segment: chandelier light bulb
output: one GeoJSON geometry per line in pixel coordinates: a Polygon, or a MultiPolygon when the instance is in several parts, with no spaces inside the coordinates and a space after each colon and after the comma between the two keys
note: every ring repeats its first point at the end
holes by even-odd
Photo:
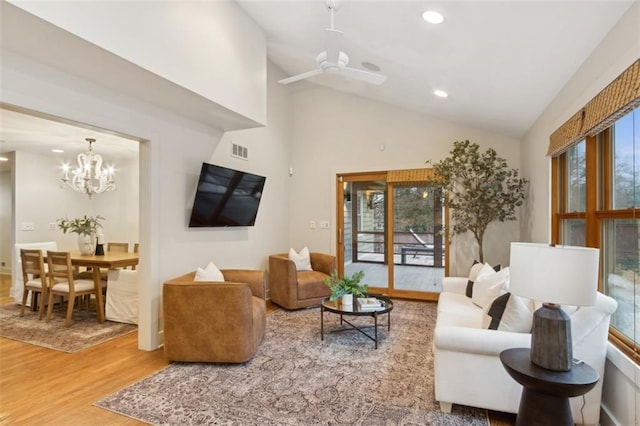
{"type": "Polygon", "coordinates": [[[63,172],[62,181],[76,191],[84,193],[91,199],[93,195],[101,193],[115,190],[116,186],[114,182],[114,170],[113,166],[102,168],[103,160],[101,155],[94,153],[93,148],[96,139],[89,138],[85,138],[89,145],[88,151],[77,156],[78,166],[72,170],[68,164],[63,164],[63,172]]]}

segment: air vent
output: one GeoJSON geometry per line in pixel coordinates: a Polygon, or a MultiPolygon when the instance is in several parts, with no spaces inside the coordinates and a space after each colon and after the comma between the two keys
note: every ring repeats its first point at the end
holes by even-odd
{"type": "Polygon", "coordinates": [[[234,157],[246,160],[248,160],[248,148],[234,143],[232,143],[231,146],[231,156],[234,157]]]}

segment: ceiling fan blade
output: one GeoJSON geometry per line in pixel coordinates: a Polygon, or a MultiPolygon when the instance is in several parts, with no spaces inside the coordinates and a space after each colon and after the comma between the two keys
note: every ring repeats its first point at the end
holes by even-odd
{"type": "Polygon", "coordinates": [[[342,43],[343,35],[342,31],[331,29],[325,29],[325,46],[327,54],[327,62],[332,64],[336,64],[338,63],[340,51],[342,43]]]}
{"type": "Polygon", "coordinates": [[[380,85],[388,78],[384,75],[370,72],[347,67],[346,67],[341,70],[341,73],[347,77],[355,79],[371,84],[380,85]]]}
{"type": "Polygon", "coordinates": [[[311,71],[292,76],[284,79],[279,80],[278,83],[283,84],[287,84],[311,77],[321,74],[324,72],[320,69],[316,69],[311,71]]]}

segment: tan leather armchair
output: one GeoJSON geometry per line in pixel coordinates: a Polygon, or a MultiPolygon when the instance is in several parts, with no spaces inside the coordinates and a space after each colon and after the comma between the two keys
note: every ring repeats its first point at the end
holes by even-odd
{"type": "Polygon", "coordinates": [[[319,305],[322,299],[330,295],[330,291],[324,282],[336,268],[336,258],[332,255],[322,253],[310,252],[312,271],[297,271],[295,264],[289,258],[288,253],[277,254],[269,256],[269,278],[270,300],[282,307],[288,309],[297,309],[319,305]]]}
{"type": "Polygon", "coordinates": [[[164,346],[164,357],[171,361],[200,362],[241,363],[248,361],[253,357],[264,337],[266,328],[265,275],[262,271],[221,269],[226,282],[194,282],[195,271],[167,281],[163,285],[164,346]]]}

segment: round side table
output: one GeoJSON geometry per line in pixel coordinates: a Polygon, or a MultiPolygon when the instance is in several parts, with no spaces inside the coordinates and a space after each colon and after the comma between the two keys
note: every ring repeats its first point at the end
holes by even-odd
{"type": "Polygon", "coordinates": [[[574,363],[572,369],[566,372],[560,372],[546,369],[533,364],[530,359],[530,348],[514,348],[502,351],[500,355],[501,362],[511,377],[523,386],[519,409],[516,420],[516,426],[545,425],[574,425],[569,402],[569,397],[582,395],[592,389],[599,379],[599,374],[590,366],[584,362],[574,363]]]}

